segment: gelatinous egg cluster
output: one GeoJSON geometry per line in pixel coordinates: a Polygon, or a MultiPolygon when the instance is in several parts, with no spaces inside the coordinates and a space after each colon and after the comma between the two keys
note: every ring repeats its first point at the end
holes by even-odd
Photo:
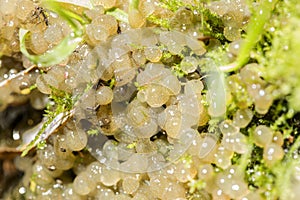
{"type": "Polygon", "coordinates": [[[106,86],[97,85],[83,94],[79,100],[75,115],[79,129],[98,132],[98,135],[89,136],[88,149],[99,160],[105,160],[103,164],[122,171],[133,172],[142,172],[158,170],[181,156],[186,151],[194,136],[198,134],[197,127],[207,122],[207,113],[201,101],[203,84],[200,80],[179,80],[173,72],[171,66],[166,63],[161,63],[162,51],[170,52],[175,48],[179,55],[187,47],[191,49],[197,62],[196,55],[201,56],[205,51],[200,42],[177,31],[166,31],[150,28],[144,28],[126,32],[113,38],[102,46],[94,48],[81,68],[85,68],[85,74],[80,74],[81,85],[86,81],[96,81],[97,77],[89,76],[92,72],[88,73],[86,68],[90,69],[95,72],[101,81],[105,81],[115,78],[115,85],[112,89],[106,86]],[[178,43],[166,41],[166,35],[174,37],[183,43],[178,43]],[[100,139],[103,143],[103,147],[97,143],[100,139]],[[114,139],[104,139],[104,135],[114,139]],[[193,41],[193,46],[186,46],[193,41]],[[146,52],[151,48],[152,53],[146,52]],[[104,47],[109,50],[104,52],[104,47]],[[154,58],[157,52],[158,58],[154,58]],[[145,57],[143,62],[140,58],[145,57]],[[138,52],[139,56],[134,55],[138,52]]]}
{"type": "MultiPolygon", "coordinates": [[[[52,106],[56,95],[63,92],[73,104],[64,122],[55,128],[48,138],[40,143],[32,158],[16,157],[15,162],[19,170],[25,172],[21,182],[16,187],[24,199],[57,199],[143,200],[160,199],[164,200],[203,199],[260,199],[264,189],[249,187],[244,173],[247,163],[237,163],[234,158],[240,158],[239,162],[246,162],[251,155],[252,148],[258,148],[262,152],[262,163],[270,168],[284,158],[283,145],[284,141],[283,134],[275,131],[261,121],[255,124],[251,124],[253,118],[265,115],[269,110],[273,102],[272,85],[263,79],[261,67],[257,63],[248,64],[237,72],[224,76],[217,67],[209,64],[214,57],[206,54],[212,51],[223,48],[220,41],[211,37],[206,38],[199,30],[209,31],[210,26],[204,27],[203,14],[182,6],[175,11],[168,9],[155,0],[140,0],[138,5],[132,5],[133,1],[101,0],[93,1],[94,5],[91,9],[74,5],[67,1],[61,1],[63,6],[85,17],[83,40],[69,57],[61,63],[40,69],[32,64],[24,55],[20,55],[18,32],[19,28],[26,28],[30,33],[26,40],[27,50],[34,55],[43,54],[58,45],[72,30],[65,21],[55,13],[43,9],[39,1],[21,0],[0,0],[0,52],[5,56],[0,63],[0,111],[5,110],[8,106],[19,105],[29,101],[33,108],[39,110],[52,106]],[[165,18],[169,21],[168,27],[163,27],[165,18]],[[117,15],[111,13],[119,9],[123,11],[117,15]],[[24,64],[11,67],[13,63],[24,64]],[[162,21],[153,21],[153,16],[162,21]],[[18,74],[24,68],[29,70],[18,74]],[[128,18],[124,20],[124,12],[128,18]]],[[[234,59],[238,54],[242,43],[241,34],[249,18],[249,11],[245,0],[220,0],[205,4],[203,12],[209,11],[212,17],[220,19],[223,41],[229,42],[226,60],[234,59]]],[[[46,129],[41,122],[33,129],[26,131],[28,133],[46,129]]],[[[298,173],[299,169],[295,166],[295,182],[299,181],[298,173]]],[[[185,0],[181,3],[193,5],[192,1],[185,0]]],[[[298,187],[292,188],[296,195],[298,187]]],[[[28,139],[24,133],[24,141],[28,139]]],[[[62,102],[63,105],[71,102],[62,102]]],[[[17,195],[16,199],[22,199],[17,195]]]]}

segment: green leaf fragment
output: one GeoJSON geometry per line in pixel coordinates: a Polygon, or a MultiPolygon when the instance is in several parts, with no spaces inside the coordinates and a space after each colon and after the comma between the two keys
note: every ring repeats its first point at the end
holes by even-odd
{"type": "Polygon", "coordinates": [[[96,129],[91,129],[87,131],[87,134],[90,135],[98,135],[99,133],[100,132],[96,129]]]}
{"type": "Polygon", "coordinates": [[[57,64],[61,62],[69,56],[75,49],[82,39],[79,37],[75,37],[71,35],[68,36],[62,40],[60,44],[59,44],[55,47],[53,49],[49,50],[43,54],[39,55],[33,55],[28,52],[25,45],[25,41],[28,36],[29,32],[30,31],[21,28],[19,32],[20,45],[20,49],[23,54],[32,62],[40,67],[45,67],[57,64]]]}
{"type": "Polygon", "coordinates": [[[235,62],[225,66],[220,67],[221,71],[229,72],[237,70],[247,63],[249,61],[251,50],[253,49],[260,38],[264,31],[264,27],[267,22],[269,19],[274,8],[275,3],[276,4],[277,0],[265,0],[260,2],[260,4],[253,15],[247,27],[247,34],[241,48],[237,58],[235,62]]]}
{"type": "Polygon", "coordinates": [[[93,7],[94,0],[56,0],[57,2],[66,3],[67,3],[78,6],[90,9],[94,8],[93,7]]]}
{"type": "Polygon", "coordinates": [[[107,11],[106,10],[106,14],[113,16],[118,20],[124,22],[128,24],[129,23],[128,18],[128,14],[124,11],[118,8],[115,8],[111,9],[107,11]]]}
{"type": "Polygon", "coordinates": [[[136,147],[137,143],[135,142],[132,143],[127,145],[128,150],[129,149],[132,149],[136,147]]]}

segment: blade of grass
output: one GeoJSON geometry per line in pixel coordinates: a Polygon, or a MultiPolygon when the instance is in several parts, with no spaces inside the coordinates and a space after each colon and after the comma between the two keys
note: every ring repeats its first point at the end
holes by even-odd
{"type": "Polygon", "coordinates": [[[25,45],[25,41],[28,36],[29,32],[30,31],[21,28],[19,31],[20,49],[21,52],[31,61],[39,67],[45,67],[60,63],[62,61],[68,57],[75,49],[77,46],[81,41],[81,37],[76,37],[72,35],[72,34],[66,37],[56,46],[53,49],[49,50],[43,54],[39,55],[33,55],[28,52],[25,45]]]}
{"type": "Polygon", "coordinates": [[[253,49],[260,38],[264,31],[264,27],[271,15],[273,9],[278,0],[262,0],[251,18],[247,28],[247,34],[245,38],[243,45],[242,43],[241,49],[235,62],[225,66],[221,66],[220,69],[221,71],[228,72],[236,71],[248,62],[250,57],[250,53],[252,49],[253,49]]]}
{"type": "Polygon", "coordinates": [[[124,11],[118,8],[113,8],[108,10],[107,9],[106,14],[114,16],[117,20],[124,22],[128,24],[129,23],[128,20],[128,14],[124,11]]]}

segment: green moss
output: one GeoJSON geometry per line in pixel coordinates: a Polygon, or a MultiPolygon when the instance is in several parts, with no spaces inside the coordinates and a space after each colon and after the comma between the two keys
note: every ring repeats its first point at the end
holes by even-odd
{"type": "Polygon", "coordinates": [[[183,77],[188,74],[186,74],[186,73],[182,71],[180,64],[174,64],[171,69],[174,75],[178,77],[179,78],[183,77]]]}
{"type": "Polygon", "coordinates": [[[196,192],[194,191],[200,191],[204,189],[205,189],[206,185],[207,185],[205,181],[201,179],[197,179],[199,180],[191,180],[188,184],[188,185],[190,189],[189,188],[189,193],[193,194],[194,193],[196,192]]]}
{"type": "Polygon", "coordinates": [[[277,11],[279,14],[272,22],[271,26],[273,27],[274,31],[272,34],[273,39],[271,48],[265,53],[265,57],[262,63],[266,68],[264,78],[268,81],[274,84],[277,88],[277,97],[287,96],[287,98],[290,107],[296,111],[300,111],[300,71],[298,65],[299,61],[300,47],[299,49],[300,43],[299,37],[300,31],[300,17],[299,6],[296,1],[282,1],[277,7],[277,11]],[[281,21],[287,21],[284,23],[281,21]]]}
{"type": "MultiPolygon", "coordinates": [[[[167,9],[171,11],[175,14],[179,9],[184,8],[191,11],[195,15],[195,19],[191,22],[193,25],[200,24],[198,31],[202,33],[206,36],[210,36],[219,40],[224,43],[226,40],[223,34],[224,25],[220,16],[219,16],[215,13],[212,12],[208,9],[204,7],[204,2],[198,3],[200,2],[195,2],[195,4],[189,4],[183,1],[171,0],[160,0],[159,5],[161,7],[167,9]]],[[[172,19],[170,18],[162,18],[153,14],[149,16],[148,15],[147,20],[155,24],[168,29],[173,29],[172,23],[172,19]]],[[[174,21],[178,21],[177,19],[174,21]]]]}
{"type": "Polygon", "coordinates": [[[23,156],[27,155],[29,151],[33,148],[37,146],[42,148],[45,141],[45,135],[47,135],[50,133],[45,133],[46,130],[54,131],[52,127],[58,126],[63,122],[66,117],[67,119],[69,114],[70,116],[70,112],[73,107],[75,102],[74,97],[70,94],[64,91],[51,87],[52,92],[50,96],[51,101],[48,104],[44,115],[46,120],[43,124],[41,128],[35,136],[35,137],[24,149],[21,155],[22,156],[23,156]]]}
{"type": "Polygon", "coordinates": [[[223,43],[226,41],[225,37],[223,33],[224,25],[221,18],[216,14],[212,12],[208,9],[203,7],[198,7],[197,10],[200,14],[201,18],[201,27],[200,31],[206,36],[210,36],[213,38],[217,39],[223,43]]]}
{"type": "Polygon", "coordinates": [[[170,26],[170,22],[169,19],[163,18],[158,17],[152,14],[148,16],[147,19],[150,22],[164,28],[168,29],[172,28],[170,26]]]}
{"type": "Polygon", "coordinates": [[[178,0],[159,0],[160,3],[159,4],[160,7],[165,8],[171,11],[175,12],[181,7],[185,6],[186,4],[185,5],[182,1],[178,0]]]}
{"type": "Polygon", "coordinates": [[[131,143],[126,146],[128,149],[132,149],[136,147],[137,143],[135,142],[133,142],[131,143]]]}
{"type": "Polygon", "coordinates": [[[99,133],[100,132],[96,129],[89,129],[87,132],[88,135],[98,135],[99,133]]]}

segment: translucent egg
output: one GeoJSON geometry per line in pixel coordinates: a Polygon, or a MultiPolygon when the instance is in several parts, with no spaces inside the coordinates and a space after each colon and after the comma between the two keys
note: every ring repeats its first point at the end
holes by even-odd
{"type": "Polygon", "coordinates": [[[223,135],[222,141],[222,145],[227,149],[238,153],[240,154],[244,154],[245,153],[248,151],[248,147],[247,140],[246,136],[239,132],[235,134],[229,134],[223,135]]]}
{"type": "Polygon", "coordinates": [[[219,188],[215,188],[214,190],[213,188],[212,194],[212,198],[215,199],[229,200],[232,199],[228,196],[230,195],[225,194],[223,190],[219,188]]]}
{"type": "Polygon", "coordinates": [[[103,187],[98,185],[96,189],[96,193],[94,197],[95,199],[108,200],[115,199],[115,194],[113,190],[103,187]]]}
{"type": "Polygon", "coordinates": [[[232,122],[233,121],[227,120],[222,121],[219,125],[220,130],[223,134],[228,135],[233,135],[239,132],[239,128],[235,126],[232,122]]]}
{"type": "Polygon", "coordinates": [[[154,107],[159,107],[166,103],[169,99],[169,95],[170,97],[168,90],[164,87],[160,85],[156,84],[150,84],[145,90],[146,102],[147,102],[149,106],[154,107]]]}
{"type": "Polygon", "coordinates": [[[121,86],[126,84],[132,81],[134,78],[136,74],[136,69],[131,67],[132,66],[121,66],[123,67],[115,68],[114,73],[115,74],[116,86],[121,86]]]}
{"type": "Polygon", "coordinates": [[[137,99],[141,102],[146,102],[147,98],[146,97],[146,91],[144,90],[139,90],[137,94],[137,99]]]}
{"type": "Polygon", "coordinates": [[[248,192],[248,187],[244,180],[244,176],[242,172],[240,171],[238,167],[233,165],[224,171],[218,174],[216,178],[216,183],[224,193],[231,197],[233,199],[239,199],[246,195],[249,191],[248,192]]]}
{"type": "Polygon", "coordinates": [[[63,199],[68,200],[80,200],[83,198],[75,192],[73,188],[68,186],[63,192],[62,195],[63,199]]]}
{"type": "Polygon", "coordinates": [[[152,176],[150,179],[150,184],[149,182],[150,189],[154,195],[158,198],[162,198],[163,194],[164,191],[170,181],[168,180],[166,176],[162,175],[158,175],[156,176],[152,176]]]}
{"type": "Polygon", "coordinates": [[[255,109],[258,113],[262,114],[266,114],[268,111],[273,102],[273,98],[272,95],[270,95],[268,91],[263,89],[260,89],[257,94],[254,98],[255,98],[255,109]]]}
{"type": "Polygon", "coordinates": [[[207,181],[212,178],[215,173],[214,174],[214,170],[211,164],[207,164],[200,166],[198,169],[198,175],[197,173],[198,178],[202,179],[206,181],[207,181]]]}
{"type": "Polygon", "coordinates": [[[182,124],[182,120],[180,116],[176,117],[166,118],[166,122],[164,126],[167,133],[169,137],[174,138],[180,137],[179,136],[182,124]]]}
{"type": "Polygon", "coordinates": [[[30,49],[36,54],[41,54],[45,52],[46,50],[47,52],[48,47],[48,43],[44,38],[42,34],[37,32],[38,33],[32,33],[31,37],[30,38],[30,49]]]}
{"type": "Polygon", "coordinates": [[[120,168],[125,172],[138,173],[145,172],[150,168],[150,164],[152,164],[148,160],[148,154],[134,154],[128,158],[128,160],[120,164],[120,168]]]}
{"type": "Polygon", "coordinates": [[[54,165],[58,169],[66,170],[71,168],[73,165],[75,160],[75,156],[73,155],[71,150],[68,147],[66,137],[65,135],[57,135],[54,139],[54,151],[57,158],[57,159],[54,165]]]}
{"type": "Polygon", "coordinates": [[[219,74],[218,74],[210,76],[210,80],[208,85],[208,89],[207,98],[209,102],[208,112],[209,114],[210,115],[215,117],[224,115],[224,114],[226,111],[226,98],[225,87],[222,78],[219,74]]]}
{"type": "Polygon", "coordinates": [[[187,9],[183,7],[181,8],[180,8],[176,11],[175,16],[171,19],[171,23],[170,21],[172,27],[181,28],[185,25],[188,24],[192,23],[193,19],[193,13],[192,11],[187,9]]]}
{"type": "Polygon", "coordinates": [[[117,33],[118,25],[115,17],[114,17],[110,15],[103,15],[105,14],[101,15],[93,19],[92,22],[93,25],[101,25],[104,29],[104,26],[107,31],[109,35],[113,35],[113,34],[117,33]]]}
{"type": "Polygon", "coordinates": [[[146,62],[146,56],[145,56],[143,51],[139,49],[135,50],[132,52],[132,57],[137,64],[140,65],[144,65],[146,62]]]}
{"type": "Polygon", "coordinates": [[[233,55],[238,55],[239,52],[242,44],[243,40],[237,40],[235,41],[234,41],[230,43],[228,48],[230,53],[235,54],[233,55]]]}
{"type": "Polygon", "coordinates": [[[140,183],[139,185],[139,180],[135,177],[129,176],[124,178],[123,177],[122,186],[122,187],[124,191],[124,193],[128,194],[132,194],[138,190],[140,183]]]}
{"type": "Polygon", "coordinates": [[[102,173],[103,171],[102,175],[100,179],[101,183],[106,186],[111,186],[116,185],[119,181],[121,177],[120,176],[120,172],[115,170],[108,167],[104,167],[102,173]]]}
{"type": "Polygon", "coordinates": [[[146,20],[139,10],[135,9],[129,9],[128,15],[128,19],[129,23],[132,28],[139,28],[145,25],[146,21],[146,20]]]}
{"type": "Polygon", "coordinates": [[[190,180],[194,179],[197,173],[197,171],[196,167],[192,164],[187,164],[187,163],[183,161],[184,162],[179,162],[176,166],[175,173],[174,173],[177,180],[180,182],[184,183],[189,181],[190,180]]]}
{"type": "Polygon", "coordinates": [[[282,146],[284,142],[284,139],[282,133],[278,131],[279,132],[275,132],[273,136],[272,142],[278,144],[280,146],[282,146]]]}
{"type": "Polygon", "coordinates": [[[194,72],[197,68],[198,64],[198,60],[194,57],[188,56],[183,58],[180,64],[181,70],[186,73],[190,73],[194,72]]]}
{"type": "Polygon", "coordinates": [[[51,92],[51,90],[49,86],[44,78],[44,75],[39,75],[36,80],[37,87],[39,90],[41,92],[45,94],[50,94],[51,92]]]}
{"type": "Polygon", "coordinates": [[[161,59],[162,55],[162,51],[157,47],[148,47],[144,49],[144,54],[146,58],[147,59],[151,62],[157,62],[161,59]]]}
{"type": "Polygon", "coordinates": [[[113,101],[116,102],[129,101],[136,89],[136,87],[131,83],[117,87],[114,87],[113,92],[113,99],[114,97],[113,101]]]}
{"type": "Polygon", "coordinates": [[[87,144],[87,140],[88,140],[86,133],[82,130],[78,128],[74,127],[74,129],[70,129],[65,127],[64,129],[64,133],[66,136],[67,143],[67,147],[71,149],[69,150],[75,151],[79,151],[83,149],[87,144]]]}
{"type": "Polygon", "coordinates": [[[232,199],[237,199],[242,197],[247,194],[248,191],[246,183],[243,180],[235,179],[231,181],[231,182],[228,186],[230,187],[226,188],[225,186],[224,190],[226,194],[227,193],[232,199]]]}
{"type": "Polygon", "coordinates": [[[187,95],[192,95],[196,94],[197,95],[201,95],[201,93],[204,87],[203,83],[199,80],[189,80],[185,85],[184,89],[184,93],[187,95]]]}
{"type": "Polygon", "coordinates": [[[244,83],[248,84],[257,83],[262,83],[262,81],[260,77],[261,72],[260,65],[259,65],[256,63],[250,63],[243,67],[240,72],[240,76],[244,83]]]}
{"type": "Polygon", "coordinates": [[[253,116],[253,112],[250,109],[246,108],[247,109],[242,109],[236,110],[238,111],[234,114],[233,121],[234,125],[235,125],[241,128],[245,128],[251,121],[253,116]]]}
{"type": "Polygon", "coordinates": [[[155,119],[154,118],[150,118],[150,120],[145,123],[141,126],[138,127],[134,127],[134,133],[136,137],[141,138],[149,138],[156,134],[158,129],[157,123],[155,119]]]}
{"type": "Polygon", "coordinates": [[[199,119],[199,113],[203,112],[201,111],[202,107],[198,100],[196,96],[184,96],[181,101],[179,101],[178,107],[181,113],[182,122],[182,126],[184,129],[186,128],[195,126],[198,123],[199,119]]]}
{"type": "Polygon", "coordinates": [[[146,107],[139,105],[135,106],[132,106],[128,107],[128,115],[127,113],[128,118],[134,125],[139,126],[144,124],[148,121],[149,121],[150,114],[148,109],[146,107]]]}
{"type": "Polygon", "coordinates": [[[231,164],[231,159],[233,156],[234,152],[225,148],[225,147],[220,145],[217,149],[217,150],[214,154],[214,159],[213,164],[214,162],[217,166],[223,168],[221,169],[225,169],[228,168],[231,164]]]}
{"type": "Polygon", "coordinates": [[[157,48],[158,38],[157,34],[155,33],[155,29],[151,28],[144,28],[139,30],[142,37],[140,38],[142,38],[140,42],[141,42],[140,44],[145,47],[155,48],[155,49],[157,48]]]}
{"type": "Polygon", "coordinates": [[[141,1],[139,7],[140,12],[144,15],[142,16],[146,16],[147,17],[153,13],[157,8],[156,1],[141,1]]]}
{"type": "Polygon", "coordinates": [[[169,93],[173,95],[178,95],[181,90],[181,84],[176,76],[172,75],[168,75],[164,77],[158,84],[162,85],[163,86],[168,89],[169,93]]]}
{"type": "MultiPolygon", "coordinates": [[[[148,183],[142,182],[141,182],[140,186],[135,196],[137,196],[138,197],[140,193],[142,196],[146,196],[147,197],[146,200],[153,199],[155,199],[155,194],[153,194],[150,188],[148,183]]],[[[139,200],[139,199],[134,197],[135,200],[139,200]]]]}
{"type": "MultiPolygon", "coordinates": [[[[58,89],[59,88],[59,84],[61,80],[59,80],[59,76],[55,77],[55,75],[49,74],[44,74],[41,76],[43,76],[45,83],[49,86],[47,87],[51,86],[58,89]]],[[[50,91],[52,91],[51,88],[50,91]]]]}
{"type": "Polygon", "coordinates": [[[54,180],[46,171],[45,166],[44,166],[39,163],[35,163],[33,167],[32,168],[32,173],[36,175],[35,176],[34,180],[37,184],[42,185],[52,184],[54,181],[54,180]]]}
{"type": "Polygon", "coordinates": [[[282,147],[275,143],[271,143],[267,145],[266,146],[264,149],[263,158],[266,164],[270,166],[271,166],[277,162],[278,161],[282,159],[284,155],[284,151],[283,151],[282,147]]]}
{"type": "Polygon", "coordinates": [[[165,188],[164,186],[164,190],[162,198],[163,199],[169,200],[180,199],[182,198],[185,199],[185,195],[186,191],[183,185],[177,182],[173,183],[174,182],[169,182],[169,183],[165,188]]]}
{"type": "Polygon", "coordinates": [[[170,70],[165,68],[164,65],[156,63],[147,63],[145,67],[145,70],[141,72],[137,75],[137,79],[136,79],[139,86],[143,86],[152,83],[157,83],[163,79],[165,77],[172,74],[170,70]]]}
{"type": "Polygon", "coordinates": [[[88,44],[94,46],[98,44],[102,41],[104,41],[108,38],[109,34],[107,29],[104,26],[100,25],[96,25],[88,24],[87,26],[86,24],[86,28],[87,40],[88,44]]]}
{"type": "Polygon", "coordinates": [[[94,180],[91,175],[87,172],[82,172],[75,178],[73,184],[73,188],[76,193],[80,195],[86,195],[90,193],[90,192],[96,188],[96,184],[94,180]]]}
{"type": "Polygon", "coordinates": [[[265,147],[267,145],[271,143],[273,136],[273,131],[268,127],[264,125],[260,125],[258,126],[257,126],[253,134],[253,137],[255,144],[261,147],[265,147]]]}
{"type": "Polygon", "coordinates": [[[186,43],[185,39],[186,39],[184,34],[181,33],[176,31],[171,31],[167,32],[163,32],[161,33],[159,38],[161,43],[167,46],[168,49],[171,53],[176,55],[176,54],[180,55],[183,48],[186,43]]]}
{"type": "Polygon", "coordinates": [[[55,24],[53,25],[49,25],[45,31],[44,34],[44,38],[49,44],[53,45],[57,45],[63,38],[63,34],[61,30],[61,27],[59,25],[55,24]]]}
{"type": "Polygon", "coordinates": [[[215,137],[208,135],[204,137],[203,137],[199,144],[200,149],[199,150],[199,154],[198,154],[200,159],[206,158],[207,159],[211,159],[210,157],[213,155],[217,147],[217,139],[215,137]]]}
{"type": "Polygon", "coordinates": [[[94,1],[94,8],[90,10],[85,10],[84,13],[85,16],[90,19],[94,19],[98,17],[100,15],[104,14],[105,10],[103,6],[96,3],[98,2],[94,1]]]}
{"type": "Polygon", "coordinates": [[[46,167],[55,166],[56,160],[58,159],[54,151],[54,150],[53,146],[48,144],[45,148],[37,151],[38,158],[40,159],[42,164],[46,166],[46,167]]]}
{"type": "Polygon", "coordinates": [[[205,46],[203,42],[198,40],[194,37],[191,37],[187,35],[185,36],[186,46],[188,46],[192,51],[192,52],[198,55],[203,55],[206,51],[205,46]]]}
{"type": "Polygon", "coordinates": [[[95,94],[96,102],[100,105],[106,105],[110,103],[111,103],[111,102],[113,98],[113,92],[111,88],[107,86],[102,86],[96,90],[95,94]]]}
{"type": "Polygon", "coordinates": [[[106,40],[109,36],[109,32],[108,28],[104,26],[101,24],[97,25],[99,24],[94,25],[94,23],[91,29],[87,29],[89,30],[89,34],[90,38],[94,38],[97,42],[99,41],[103,41],[102,42],[106,40]]]}

